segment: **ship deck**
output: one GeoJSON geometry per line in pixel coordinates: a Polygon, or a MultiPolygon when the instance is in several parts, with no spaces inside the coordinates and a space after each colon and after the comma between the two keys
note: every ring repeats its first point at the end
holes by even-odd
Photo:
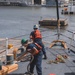
{"type": "MultiPolygon", "coordinates": [[[[42,68],[43,74],[41,75],[75,75],[75,54],[71,52],[69,54],[68,50],[66,50],[62,48],[52,48],[50,49],[46,47],[46,50],[48,59],[46,60],[43,59],[42,62],[42,68]],[[57,63],[49,63],[50,60],[55,60],[56,56],[59,55],[63,55],[64,54],[68,56],[68,57],[69,58],[65,59],[65,63],[59,63],[61,62],[57,63]]],[[[18,63],[19,67],[18,70],[15,71],[7,75],[24,75],[25,72],[27,72],[27,64],[30,62],[20,62],[18,63]]],[[[34,73],[36,75],[37,75],[36,70],[35,68],[34,73]]]]}

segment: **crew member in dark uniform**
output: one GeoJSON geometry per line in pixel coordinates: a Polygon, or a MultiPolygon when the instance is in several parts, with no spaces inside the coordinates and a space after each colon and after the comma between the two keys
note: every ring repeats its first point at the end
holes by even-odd
{"type": "Polygon", "coordinates": [[[26,51],[31,53],[34,57],[34,58],[30,65],[30,73],[32,73],[32,75],[34,75],[34,67],[36,66],[37,73],[38,75],[42,75],[42,66],[41,68],[42,60],[42,47],[37,44],[33,43],[28,43],[28,40],[23,39],[22,38],[21,43],[25,48],[26,46],[26,51]]]}

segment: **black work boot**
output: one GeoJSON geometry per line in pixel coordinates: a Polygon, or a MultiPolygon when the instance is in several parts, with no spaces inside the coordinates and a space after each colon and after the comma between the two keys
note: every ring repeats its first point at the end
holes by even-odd
{"type": "Polygon", "coordinates": [[[33,73],[27,72],[23,75],[36,75],[33,73]]]}
{"type": "Polygon", "coordinates": [[[43,59],[47,59],[47,56],[45,54],[43,59]]]}

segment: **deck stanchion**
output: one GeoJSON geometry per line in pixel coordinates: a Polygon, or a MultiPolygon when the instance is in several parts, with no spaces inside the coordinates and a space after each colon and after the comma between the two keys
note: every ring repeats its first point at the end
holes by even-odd
{"type": "Polygon", "coordinates": [[[68,51],[70,54],[70,51],[74,53],[75,55],[75,51],[71,49],[72,42],[75,40],[75,33],[74,32],[70,32],[72,33],[72,38],[70,42],[70,47],[69,45],[68,51]]]}
{"type": "MultiPolygon", "coordinates": [[[[5,53],[6,57],[8,53],[8,38],[6,38],[6,55],[5,53]]],[[[6,63],[7,61],[7,56],[6,58],[6,63]]]]}
{"type": "Polygon", "coordinates": [[[0,58],[0,70],[2,70],[2,63],[0,58]]]}
{"type": "Polygon", "coordinates": [[[6,56],[8,53],[8,38],[6,38],[6,56]]]}
{"type": "Polygon", "coordinates": [[[60,42],[66,50],[67,48],[67,46],[65,42],[66,41],[60,40],[60,25],[59,14],[58,1],[59,0],[54,0],[56,1],[56,5],[57,15],[57,33],[58,37],[57,35],[57,40],[55,40],[50,44],[50,48],[51,48],[58,42],[60,42]]]}

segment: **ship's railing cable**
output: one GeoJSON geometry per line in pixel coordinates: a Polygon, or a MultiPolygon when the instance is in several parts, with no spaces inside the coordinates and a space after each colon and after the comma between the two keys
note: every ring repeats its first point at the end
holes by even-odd
{"type": "MultiPolygon", "coordinates": [[[[9,42],[13,42],[14,41],[12,40],[16,40],[18,41],[19,42],[15,44],[16,46],[19,45],[20,47],[20,41],[19,37],[25,36],[23,37],[28,36],[29,36],[29,34],[25,34],[23,35],[17,36],[12,38],[8,38],[8,44],[9,42]],[[10,41],[11,39],[12,41],[10,41]]],[[[0,45],[2,47],[4,47],[4,49],[1,49],[0,54],[4,53],[6,50],[6,43],[6,39],[2,39],[4,40],[0,40],[1,44],[0,45]],[[5,43],[5,44],[5,45],[1,45],[3,44],[5,43]],[[3,41],[4,43],[2,43],[3,41]]],[[[72,37],[67,36],[64,34],[60,33],[60,35],[65,37],[73,41],[74,42],[75,42],[74,38],[73,40],[72,37]]],[[[57,34],[49,34],[51,35],[43,36],[43,38],[49,37],[51,40],[51,37],[55,36],[57,34]]],[[[42,30],[44,29],[39,30],[43,33],[47,31],[50,31],[46,29],[42,30]]],[[[68,32],[73,34],[75,33],[69,30],[65,30],[68,32]]],[[[70,44],[67,42],[66,43],[68,44],[75,48],[75,46],[70,44]]],[[[17,41],[15,41],[15,42],[16,42],[17,41]]]]}
{"type": "Polygon", "coordinates": [[[65,37],[69,39],[70,39],[70,43],[66,42],[68,45],[69,43],[69,49],[68,47],[69,53],[71,50],[74,54],[75,52],[75,50],[72,50],[71,47],[75,48],[75,43],[74,45],[75,41],[75,32],[68,30],[64,30],[66,31],[72,34],[71,35],[70,37],[64,34],[60,34],[60,35],[65,37]]]}
{"type": "MultiPolygon", "coordinates": [[[[8,38],[8,42],[14,42],[13,41],[13,40],[20,41],[22,39],[19,37],[23,37],[28,36],[29,38],[29,34],[24,34],[22,35],[17,36],[10,38],[8,38]],[[12,40],[12,41],[11,41],[11,40],[12,40]]],[[[0,48],[0,50],[3,50],[4,47],[5,50],[6,45],[5,47],[6,42],[5,44],[6,40],[7,39],[4,39],[0,40],[0,47],[1,47],[3,48],[0,48]],[[4,43],[3,44],[3,42],[4,42],[4,43]]],[[[42,33],[46,31],[50,31],[46,29],[47,30],[40,30],[42,33]]],[[[20,42],[16,44],[17,45],[21,44],[20,43],[20,42]]],[[[47,36],[43,36],[43,38],[47,37],[48,35],[47,36]]],[[[52,36],[52,35],[51,34],[51,36],[52,36]]]]}

